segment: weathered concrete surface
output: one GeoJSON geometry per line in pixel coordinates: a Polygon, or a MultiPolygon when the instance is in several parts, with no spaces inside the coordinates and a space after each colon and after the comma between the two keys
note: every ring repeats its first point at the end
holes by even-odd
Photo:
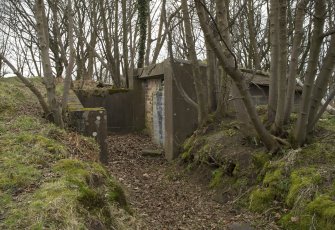
{"type": "Polygon", "coordinates": [[[108,131],[113,132],[127,132],[143,130],[145,120],[144,116],[145,112],[144,99],[144,95],[141,84],[143,82],[138,82],[136,79],[131,81],[133,88],[132,90],[117,90],[101,89],[94,91],[88,93],[87,91],[75,91],[82,104],[86,107],[102,107],[106,109],[107,115],[107,121],[108,131]]]}
{"type": "MultiPolygon", "coordinates": [[[[119,90],[113,91],[107,89],[101,92],[96,89],[89,93],[77,91],[77,95],[85,107],[104,107],[108,115],[107,117],[108,131],[117,132],[129,132],[142,130],[146,128],[152,139],[157,144],[164,147],[166,158],[170,160],[175,159],[179,153],[180,147],[187,137],[191,135],[197,127],[197,110],[185,100],[179,91],[176,85],[176,80],[180,83],[186,93],[196,102],[196,96],[192,70],[190,62],[178,60],[172,66],[168,58],[162,63],[156,64],[140,69],[132,71],[128,76],[134,76],[129,79],[130,90],[119,90]]],[[[266,105],[268,101],[269,87],[269,78],[266,74],[245,72],[245,77],[250,81],[249,88],[256,105],[266,105]]],[[[206,65],[201,65],[201,72],[203,77],[207,78],[206,65]]],[[[296,92],[296,102],[299,101],[300,93],[296,92]]],[[[204,80],[204,85],[208,82],[204,80]]]]}
{"type": "MultiPolygon", "coordinates": [[[[179,62],[173,64],[173,73],[172,71],[170,61],[166,60],[164,64],[165,66],[165,128],[166,132],[165,143],[165,152],[166,158],[170,160],[174,159],[178,156],[181,146],[187,137],[191,135],[197,127],[197,110],[189,104],[183,97],[177,87],[174,78],[180,83],[184,90],[192,99],[196,101],[196,96],[193,82],[191,65],[187,63],[179,62]]],[[[202,72],[204,77],[206,73],[205,68],[202,68],[202,72]]]]}
{"type": "Polygon", "coordinates": [[[100,161],[105,164],[107,164],[108,158],[106,138],[107,138],[107,116],[106,112],[104,108],[84,108],[77,97],[72,90],[70,93],[68,104],[68,126],[75,131],[82,134],[86,136],[93,137],[98,143],[100,147],[100,161]]]}
{"type": "MultiPolygon", "coordinates": [[[[171,67],[170,60],[167,60],[162,63],[146,67],[146,68],[138,70],[139,78],[145,82],[145,88],[144,86],[145,96],[146,128],[147,128],[154,142],[164,146],[165,153],[165,157],[170,160],[174,159],[178,156],[180,146],[187,137],[193,133],[197,126],[197,111],[188,103],[185,100],[179,91],[173,78],[176,78],[180,83],[185,91],[194,101],[196,98],[192,76],[192,72],[191,65],[186,62],[177,62],[171,67]]],[[[201,68],[205,77],[206,72],[206,68],[201,68]]]]}

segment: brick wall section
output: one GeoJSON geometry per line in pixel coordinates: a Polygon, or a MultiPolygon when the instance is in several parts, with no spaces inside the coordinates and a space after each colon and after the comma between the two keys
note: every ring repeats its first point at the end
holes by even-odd
{"type": "Polygon", "coordinates": [[[154,134],[153,119],[153,110],[154,106],[153,105],[154,94],[160,89],[161,85],[161,79],[148,79],[144,82],[145,100],[145,126],[150,136],[153,138],[154,134]]]}

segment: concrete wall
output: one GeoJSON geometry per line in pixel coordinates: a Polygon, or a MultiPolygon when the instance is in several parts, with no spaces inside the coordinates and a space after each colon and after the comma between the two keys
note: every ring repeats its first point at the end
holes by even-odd
{"type": "MultiPolygon", "coordinates": [[[[256,105],[267,105],[268,103],[269,92],[269,88],[270,87],[261,85],[257,86],[253,84],[251,84],[249,88],[253,99],[256,105]]],[[[301,101],[301,93],[297,91],[295,93],[294,104],[293,112],[294,110],[294,112],[298,111],[299,105],[301,101]]]]}
{"type": "Polygon", "coordinates": [[[138,131],[144,129],[145,118],[144,117],[145,113],[144,96],[143,92],[141,88],[139,83],[133,90],[120,90],[122,91],[105,90],[107,92],[101,92],[105,89],[98,89],[101,90],[97,92],[95,91],[91,92],[86,90],[85,91],[77,90],[76,92],[82,104],[86,107],[102,107],[106,109],[107,115],[107,124],[109,132],[125,132],[138,131]]]}
{"type": "MultiPolygon", "coordinates": [[[[197,110],[187,102],[177,88],[175,80],[179,82],[185,91],[192,99],[196,101],[196,95],[193,81],[191,64],[184,61],[179,61],[171,65],[169,60],[163,61],[165,62],[140,69],[131,74],[130,85],[131,90],[100,95],[77,92],[78,96],[85,107],[104,107],[107,112],[108,118],[107,122],[109,131],[118,132],[129,132],[146,128],[155,143],[164,147],[166,158],[171,160],[177,157],[181,146],[186,138],[192,134],[197,127],[197,110]]],[[[268,98],[268,86],[257,86],[251,83],[250,90],[256,105],[263,105],[267,104],[268,98]]],[[[206,67],[202,65],[201,69],[203,77],[206,77],[206,67]]],[[[296,102],[299,102],[299,93],[297,93],[296,102]]]]}
{"type": "MultiPolygon", "coordinates": [[[[197,110],[189,104],[183,97],[179,91],[173,78],[180,82],[184,90],[194,101],[196,98],[195,90],[192,78],[192,73],[191,64],[180,62],[173,64],[173,70],[171,69],[169,60],[165,60],[165,82],[164,80],[165,87],[165,125],[166,129],[165,146],[165,150],[166,158],[171,160],[177,157],[179,153],[180,147],[183,143],[185,139],[193,133],[197,126],[197,110]]],[[[203,73],[205,77],[205,69],[202,67],[203,73]]]]}
{"type": "Polygon", "coordinates": [[[107,136],[107,119],[106,110],[103,108],[84,108],[80,101],[72,90],[70,90],[69,98],[68,102],[67,111],[68,115],[67,120],[67,126],[71,129],[86,136],[93,137],[99,143],[100,149],[99,159],[102,163],[107,164],[108,158],[108,153],[106,140],[107,136]]]}

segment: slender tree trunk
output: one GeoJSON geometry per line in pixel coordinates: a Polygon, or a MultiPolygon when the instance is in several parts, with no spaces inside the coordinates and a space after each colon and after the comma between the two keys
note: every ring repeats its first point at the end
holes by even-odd
{"type": "Polygon", "coordinates": [[[112,53],[112,45],[110,39],[109,26],[107,20],[106,9],[104,8],[104,4],[105,4],[104,0],[100,0],[100,15],[103,28],[103,36],[105,44],[105,50],[108,68],[108,70],[116,87],[120,87],[120,82],[118,77],[117,76],[116,69],[112,68],[114,67],[116,62],[115,63],[114,57],[112,53]]]}
{"type": "MultiPolygon", "coordinates": [[[[235,83],[241,95],[249,116],[260,138],[268,150],[275,152],[277,151],[279,147],[276,141],[265,128],[259,118],[253,102],[251,96],[251,95],[244,78],[242,72],[237,69],[233,54],[228,51],[228,56],[225,55],[223,47],[218,44],[214,38],[207,23],[207,19],[205,10],[203,4],[200,0],[195,0],[195,4],[202,29],[206,38],[208,43],[216,54],[221,64],[225,70],[231,77],[235,83]]],[[[227,17],[223,15],[218,15],[218,19],[220,18],[227,21],[227,17]]],[[[222,4],[222,0],[217,0],[217,4],[222,4]]],[[[230,47],[225,47],[230,50],[230,47]]]]}
{"type": "Polygon", "coordinates": [[[215,77],[216,99],[217,105],[215,113],[215,118],[219,119],[223,117],[227,114],[228,110],[228,102],[230,94],[230,90],[232,87],[231,81],[225,70],[220,66],[219,66],[217,62],[217,67],[219,67],[217,70],[216,79],[215,77]]]}
{"type": "Polygon", "coordinates": [[[286,81],[287,67],[287,46],[288,42],[287,35],[287,0],[279,0],[279,9],[278,7],[279,13],[279,36],[278,34],[279,42],[280,52],[278,52],[279,58],[279,71],[277,79],[278,94],[277,103],[276,113],[274,127],[274,132],[280,134],[282,131],[284,122],[285,102],[286,93],[287,87],[286,81]]]}
{"type": "Polygon", "coordinates": [[[191,20],[189,14],[187,2],[187,0],[182,0],[181,2],[185,29],[187,46],[189,57],[192,63],[192,70],[195,88],[197,98],[198,108],[198,123],[200,127],[205,121],[206,121],[208,113],[208,107],[206,102],[204,86],[202,83],[200,68],[197,58],[194,39],[191,24],[191,20]]]}
{"type": "Polygon", "coordinates": [[[139,40],[138,57],[138,63],[137,67],[141,69],[144,65],[145,53],[146,42],[147,32],[147,21],[148,13],[147,4],[147,0],[138,0],[138,7],[139,27],[140,36],[139,40]]]}
{"type": "Polygon", "coordinates": [[[304,84],[302,97],[302,101],[300,111],[298,115],[298,119],[294,131],[294,141],[297,146],[302,146],[306,139],[311,100],[311,95],[313,88],[314,81],[317,69],[319,54],[320,54],[323,37],[322,37],[324,24],[325,20],[326,10],[325,0],[320,0],[315,5],[314,27],[312,36],[311,41],[310,53],[304,84]]]}
{"type": "Polygon", "coordinates": [[[115,5],[114,11],[115,9],[114,26],[114,59],[115,77],[118,87],[122,86],[121,85],[120,80],[120,60],[119,41],[119,1],[114,1],[114,7],[115,5]]]}
{"type": "MultiPolygon", "coordinates": [[[[226,0],[225,3],[222,1],[217,1],[216,8],[217,15],[218,21],[217,25],[219,30],[219,33],[224,41],[226,46],[224,49],[224,52],[226,56],[230,56],[231,54],[228,47],[231,47],[231,40],[229,32],[229,26],[228,22],[229,14],[228,3],[226,0]]],[[[233,101],[232,101],[234,106],[237,118],[240,122],[244,123],[246,127],[249,126],[250,120],[245,107],[243,101],[242,97],[235,83],[233,81],[231,84],[231,93],[233,97],[233,101]]]]}
{"type": "Polygon", "coordinates": [[[270,33],[271,53],[270,80],[269,91],[268,114],[268,123],[270,126],[274,122],[276,114],[277,103],[278,95],[278,89],[277,87],[279,71],[279,32],[278,34],[279,29],[279,25],[278,0],[270,0],[270,33]]]}
{"type": "Polygon", "coordinates": [[[298,61],[299,55],[301,51],[301,44],[303,36],[303,24],[305,12],[305,9],[309,0],[301,0],[297,5],[296,9],[295,24],[295,29],[291,54],[291,59],[289,68],[288,81],[287,92],[285,102],[284,123],[287,123],[289,120],[291,112],[293,107],[295,91],[296,87],[296,78],[298,74],[298,61]]]}
{"type": "Polygon", "coordinates": [[[250,44],[251,48],[249,56],[250,55],[252,58],[252,65],[254,69],[260,70],[261,66],[260,63],[260,59],[258,50],[257,45],[257,37],[255,32],[256,28],[255,29],[254,14],[255,16],[254,9],[254,5],[253,0],[248,0],[247,4],[248,12],[248,16],[247,14],[248,20],[248,28],[250,39],[250,44]]]}
{"type": "Polygon", "coordinates": [[[72,72],[74,67],[75,57],[74,41],[73,28],[74,24],[73,19],[72,4],[72,0],[68,0],[67,10],[68,22],[68,41],[69,45],[70,55],[68,63],[66,70],[66,74],[64,82],[63,96],[62,101],[62,108],[63,114],[64,114],[67,108],[69,93],[71,85],[72,80],[71,75],[72,77],[72,72]]]}
{"type": "Polygon", "coordinates": [[[162,6],[161,10],[159,26],[157,39],[156,46],[153,53],[152,64],[155,64],[157,60],[158,56],[164,42],[166,37],[166,33],[168,29],[169,28],[165,28],[165,32],[163,36],[163,32],[164,22],[166,19],[166,0],[163,0],[162,2],[162,6]]]}
{"type": "Polygon", "coordinates": [[[313,130],[314,126],[315,125],[313,121],[315,120],[317,113],[318,109],[321,105],[321,101],[326,93],[328,84],[331,77],[334,71],[335,65],[335,34],[331,35],[331,39],[329,47],[327,51],[327,54],[322,63],[323,63],[320,72],[312,90],[311,103],[310,111],[308,121],[308,133],[309,133],[313,130]]]}
{"type": "Polygon", "coordinates": [[[127,13],[127,2],[128,1],[124,0],[122,2],[122,20],[123,36],[123,40],[122,47],[123,51],[124,67],[123,74],[125,78],[126,82],[126,86],[128,89],[129,85],[129,78],[128,74],[129,70],[129,66],[128,49],[128,32],[127,13]]]}
{"type": "Polygon", "coordinates": [[[210,113],[214,111],[215,111],[217,102],[216,104],[215,85],[215,77],[216,79],[218,74],[217,67],[217,62],[215,54],[211,49],[211,48],[206,42],[207,54],[207,87],[208,97],[207,95],[208,100],[207,105],[208,103],[208,112],[210,113]]]}
{"type": "Polygon", "coordinates": [[[44,81],[46,86],[48,103],[53,116],[53,120],[55,124],[62,128],[64,127],[62,116],[61,108],[58,102],[56,97],[55,84],[55,77],[53,76],[50,58],[49,53],[49,37],[47,25],[47,18],[45,12],[45,6],[43,0],[37,0],[35,6],[35,10],[36,26],[40,48],[42,62],[44,75],[44,81]]]}
{"type": "MultiPolygon", "coordinates": [[[[149,64],[151,52],[152,35],[152,23],[150,15],[148,15],[147,20],[147,38],[146,43],[145,60],[145,65],[148,66],[149,64]]],[[[148,1],[148,5],[150,4],[148,1]]],[[[149,10],[149,5],[148,8],[149,10]]]]}

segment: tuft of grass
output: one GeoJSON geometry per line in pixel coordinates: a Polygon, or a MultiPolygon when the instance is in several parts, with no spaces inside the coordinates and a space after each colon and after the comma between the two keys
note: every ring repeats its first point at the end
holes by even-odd
{"type": "Polygon", "coordinates": [[[252,192],[250,196],[250,202],[249,206],[250,210],[254,211],[255,212],[262,212],[266,210],[272,206],[276,196],[276,192],[272,189],[274,188],[258,188],[252,192]]]}
{"type": "Polygon", "coordinates": [[[213,188],[220,186],[222,184],[224,175],[224,170],[221,168],[217,168],[219,169],[214,170],[212,174],[212,177],[210,183],[210,187],[213,188]]]}
{"type": "MultiPolygon", "coordinates": [[[[296,202],[300,201],[298,196],[305,191],[314,192],[315,188],[321,181],[321,177],[317,170],[314,168],[300,168],[302,169],[295,170],[291,173],[290,177],[290,188],[286,197],[286,203],[289,207],[293,207],[296,202]]],[[[306,196],[303,198],[305,198],[303,202],[307,202],[308,201],[306,196]]]]}

